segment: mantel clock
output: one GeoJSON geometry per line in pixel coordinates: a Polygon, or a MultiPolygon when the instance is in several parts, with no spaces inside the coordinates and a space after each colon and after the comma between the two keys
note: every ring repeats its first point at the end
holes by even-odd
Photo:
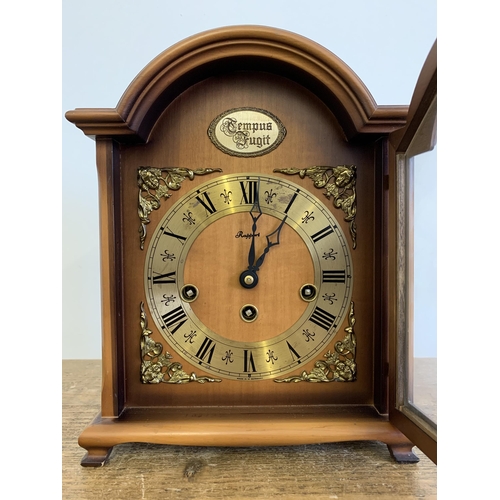
{"type": "MultiPolygon", "coordinates": [[[[102,411],[81,435],[78,443],[88,451],[81,465],[103,465],[114,445],[126,442],[208,446],[286,445],[357,440],[384,441],[395,459],[403,463],[419,460],[411,451],[415,443],[435,460],[435,440],[413,420],[402,414],[395,398],[398,377],[401,300],[398,291],[398,254],[404,246],[397,238],[404,223],[397,209],[398,145],[411,132],[412,116],[421,121],[417,106],[377,106],[360,80],[342,61],[314,42],[286,31],[262,27],[242,26],[217,29],[186,39],[157,56],[130,84],[115,109],[75,109],[65,116],[96,141],[101,225],[103,376],[102,411]]],[[[419,84],[427,97],[433,79],[425,76],[419,84]]]]}

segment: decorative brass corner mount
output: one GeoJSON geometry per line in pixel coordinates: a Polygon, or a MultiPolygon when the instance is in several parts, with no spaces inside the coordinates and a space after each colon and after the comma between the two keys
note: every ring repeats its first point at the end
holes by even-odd
{"type": "Polygon", "coordinates": [[[141,382],[144,384],[156,384],[160,383],[177,384],[184,384],[192,382],[196,382],[201,384],[209,382],[221,382],[221,379],[217,379],[208,377],[198,377],[194,372],[190,374],[184,372],[180,363],[171,361],[173,356],[167,351],[162,355],[163,348],[162,344],[154,341],[151,337],[152,331],[147,328],[147,317],[144,308],[144,303],[141,302],[140,307],[141,343],[141,382]]]}
{"type": "Polygon", "coordinates": [[[283,379],[275,379],[275,382],[282,383],[313,382],[311,383],[330,382],[351,382],[356,380],[356,376],[357,368],[355,360],[356,356],[356,337],[354,331],[355,318],[354,315],[354,303],[351,302],[349,317],[349,325],[344,330],[346,334],[343,340],[335,343],[334,352],[329,351],[323,356],[327,361],[320,360],[315,362],[314,367],[309,374],[304,370],[300,375],[290,377],[283,379]]]}
{"type": "Polygon", "coordinates": [[[356,203],[356,165],[340,165],[335,167],[329,166],[314,166],[302,169],[294,168],[275,169],[274,172],[290,175],[294,175],[298,174],[301,178],[308,177],[313,181],[316,188],[325,188],[325,195],[328,199],[333,198],[333,203],[336,208],[342,209],[345,215],[344,220],[349,223],[349,227],[352,240],[353,249],[355,249],[357,244],[356,240],[357,236],[355,219],[357,206],[356,203]]]}
{"type": "Polygon", "coordinates": [[[166,199],[171,196],[170,190],[179,190],[183,181],[187,179],[193,180],[195,175],[204,175],[216,172],[222,172],[221,169],[204,168],[193,170],[186,168],[169,167],[165,168],[144,167],[140,166],[138,170],[138,184],[139,188],[138,205],[138,213],[141,223],[139,231],[140,235],[140,247],[143,251],[146,237],[146,225],[150,223],[149,216],[152,211],[160,208],[162,198],[166,199]]]}

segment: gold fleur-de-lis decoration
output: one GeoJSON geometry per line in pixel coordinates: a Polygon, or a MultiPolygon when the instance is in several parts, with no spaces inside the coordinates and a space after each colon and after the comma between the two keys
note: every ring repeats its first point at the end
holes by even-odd
{"type": "Polygon", "coordinates": [[[353,249],[355,249],[357,244],[357,237],[355,217],[357,208],[356,203],[356,165],[341,165],[336,167],[330,166],[314,166],[302,169],[294,168],[275,169],[274,172],[290,175],[298,175],[302,178],[309,177],[313,182],[315,187],[321,189],[326,189],[324,195],[329,199],[333,199],[333,205],[337,208],[343,211],[345,215],[344,220],[349,223],[349,228],[352,240],[353,249]]]}
{"type": "Polygon", "coordinates": [[[170,191],[175,191],[180,189],[183,181],[187,179],[193,180],[195,175],[204,175],[216,172],[222,172],[222,169],[205,168],[193,170],[186,168],[169,167],[165,168],[143,167],[139,167],[138,172],[138,184],[139,188],[138,201],[138,213],[141,224],[139,229],[140,237],[140,247],[143,251],[146,237],[146,225],[150,223],[149,216],[153,210],[159,210],[162,198],[167,200],[171,195],[170,191]]]}
{"type": "Polygon", "coordinates": [[[201,384],[211,382],[221,382],[221,379],[217,379],[208,377],[199,377],[194,372],[190,374],[186,373],[180,363],[172,361],[173,357],[169,352],[162,353],[163,347],[161,343],[157,343],[151,338],[152,332],[147,326],[147,317],[144,308],[144,303],[141,302],[140,307],[141,343],[141,382],[144,384],[157,384],[161,383],[176,384],[183,384],[192,382],[196,382],[201,384]]]}
{"type": "Polygon", "coordinates": [[[304,371],[299,375],[295,375],[284,379],[274,379],[278,383],[288,383],[309,382],[313,383],[346,382],[355,381],[357,369],[356,360],[356,337],[354,331],[355,318],[354,313],[354,303],[351,302],[348,321],[348,325],[344,330],[346,334],[343,340],[336,342],[334,348],[333,352],[329,350],[324,356],[325,360],[319,360],[315,362],[314,367],[310,372],[304,371]]]}

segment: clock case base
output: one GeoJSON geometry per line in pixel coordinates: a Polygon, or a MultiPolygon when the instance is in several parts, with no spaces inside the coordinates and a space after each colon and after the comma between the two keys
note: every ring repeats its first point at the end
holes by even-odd
{"type": "Polygon", "coordinates": [[[381,415],[371,406],[350,406],[314,408],[304,407],[270,408],[268,412],[246,408],[201,408],[197,409],[137,408],[126,410],[117,418],[103,418],[100,413],[79,437],[79,445],[86,449],[87,453],[81,462],[81,466],[96,467],[105,465],[114,446],[132,442],[189,446],[214,446],[229,447],[303,445],[355,441],[379,441],[386,444],[393,458],[400,463],[414,463],[420,460],[412,451],[413,444],[396,428],[389,422],[387,416],[381,415]]]}

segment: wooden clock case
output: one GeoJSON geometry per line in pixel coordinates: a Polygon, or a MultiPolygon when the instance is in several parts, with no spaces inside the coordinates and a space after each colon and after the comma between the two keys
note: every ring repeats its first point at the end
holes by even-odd
{"type": "MultiPolygon", "coordinates": [[[[397,411],[394,393],[397,380],[398,321],[395,153],[408,128],[407,121],[416,112],[406,106],[378,106],[362,82],[345,63],[320,45],[290,32],[259,26],[238,26],[211,30],[187,39],[166,50],[145,67],[127,88],[115,109],[78,109],[67,112],[66,118],[95,140],[99,190],[102,317],[102,411],[82,433],[78,443],[88,451],[81,464],[94,467],[105,463],[114,445],[127,442],[206,446],[251,446],[290,445],[374,439],[386,443],[393,457],[400,462],[418,461],[411,448],[416,444],[435,461],[435,443],[397,411]],[[142,166],[222,169],[224,175],[233,169],[271,173],[276,168],[355,164],[357,169],[356,249],[352,251],[356,273],[353,296],[356,304],[357,381],[327,384],[273,384],[273,380],[244,384],[243,391],[231,380],[213,387],[200,384],[144,386],[140,379],[140,338],[139,303],[144,300],[143,280],[144,252],[139,249],[139,219],[137,213],[137,169],[142,166]],[[269,154],[250,159],[232,157],[214,147],[207,137],[207,126],[220,113],[240,105],[272,110],[284,123],[288,134],[281,145],[269,154]]],[[[208,178],[189,180],[153,213],[147,230],[153,230],[166,206],[208,178]]],[[[310,179],[293,179],[327,203],[321,190],[314,188],[310,179]]],[[[418,86],[424,94],[434,73],[424,75],[418,86]]],[[[350,232],[341,212],[335,216],[342,222],[345,235],[350,232]]],[[[200,370],[181,360],[186,371],[200,370]]]]}

